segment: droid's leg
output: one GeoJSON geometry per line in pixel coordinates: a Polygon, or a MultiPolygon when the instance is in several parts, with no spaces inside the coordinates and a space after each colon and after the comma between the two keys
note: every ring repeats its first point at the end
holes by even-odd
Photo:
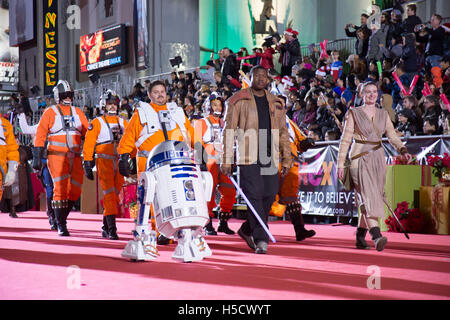
{"type": "Polygon", "coordinates": [[[129,242],[122,253],[122,256],[137,261],[147,261],[154,260],[158,257],[157,244],[157,235],[156,231],[149,228],[150,208],[150,204],[144,201],[147,192],[150,191],[143,184],[138,188],[139,204],[139,209],[135,229],[133,232],[134,239],[129,242]]]}
{"type": "Polygon", "coordinates": [[[173,259],[178,260],[185,262],[201,261],[204,257],[212,255],[212,254],[201,233],[201,229],[195,229],[188,228],[178,231],[177,238],[178,244],[172,256],[173,259]]]}

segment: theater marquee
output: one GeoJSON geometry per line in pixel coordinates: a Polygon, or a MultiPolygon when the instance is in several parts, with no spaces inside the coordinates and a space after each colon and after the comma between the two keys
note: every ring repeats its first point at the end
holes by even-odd
{"type": "Polygon", "coordinates": [[[56,0],[43,0],[44,27],[43,25],[44,35],[43,39],[44,45],[44,94],[47,95],[51,94],[53,89],[56,85],[58,80],[58,25],[58,5],[56,0]]]}

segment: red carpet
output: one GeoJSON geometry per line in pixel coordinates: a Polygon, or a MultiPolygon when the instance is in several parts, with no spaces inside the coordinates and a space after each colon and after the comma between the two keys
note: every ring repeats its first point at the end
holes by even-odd
{"type": "MultiPolygon", "coordinates": [[[[214,255],[200,262],[188,264],[177,262],[170,259],[175,245],[159,246],[161,256],[155,262],[137,263],[129,262],[120,256],[127,241],[131,239],[132,221],[119,219],[118,225],[120,241],[108,241],[100,237],[101,217],[76,213],[70,215],[68,225],[71,238],[61,238],[49,229],[47,218],[43,212],[19,213],[20,219],[12,219],[6,214],[0,214],[0,299],[75,300],[114,300],[118,299],[133,300],[264,300],[339,299],[415,299],[449,300],[450,296],[450,236],[411,234],[411,240],[407,240],[402,234],[385,233],[389,239],[387,247],[381,254],[375,250],[363,251],[354,249],[355,228],[348,226],[332,226],[316,225],[307,227],[316,230],[317,236],[301,243],[295,242],[292,226],[287,222],[270,223],[270,228],[277,240],[277,244],[270,244],[268,255],[255,255],[238,236],[223,235],[206,237],[214,255]],[[373,274],[369,266],[378,266],[380,289],[369,289],[366,282],[377,283],[368,278],[373,274]],[[77,274],[69,266],[78,266],[81,283],[80,288],[73,287],[77,274]]],[[[237,230],[242,220],[233,220],[230,224],[232,229],[237,230]]]]}

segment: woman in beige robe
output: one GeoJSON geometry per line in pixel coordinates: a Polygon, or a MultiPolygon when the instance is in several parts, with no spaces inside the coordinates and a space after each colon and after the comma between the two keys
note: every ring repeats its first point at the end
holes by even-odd
{"type": "Polygon", "coordinates": [[[391,145],[410,162],[412,158],[400,139],[396,135],[394,127],[386,110],[377,108],[376,104],[378,97],[378,89],[375,83],[366,83],[363,87],[361,93],[364,100],[364,105],[358,108],[353,108],[348,111],[338,154],[338,178],[343,181],[344,175],[344,165],[348,151],[351,145],[349,157],[351,161],[350,172],[354,187],[357,204],[360,208],[360,217],[357,230],[356,245],[357,249],[369,249],[370,247],[365,240],[368,229],[374,241],[377,250],[382,251],[387,242],[387,238],[381,235],[378,219],[384,217],[384,191],[386,172],[385,154],[381,142],[382,137],[385,133],[391,145]]]}

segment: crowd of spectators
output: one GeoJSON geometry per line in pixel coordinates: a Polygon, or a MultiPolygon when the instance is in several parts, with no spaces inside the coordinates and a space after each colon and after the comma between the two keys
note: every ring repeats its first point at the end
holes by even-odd
{"type": "MultiPolygon", "coordinates": [[[[320,48],[310,44],[309,56],[302,56],[298,31],[288,28],[282,36],[275,34],[265,39],[260,48],[253,48],[250,53],[246,48],[240,48],[237,53],[226,47],[219,51],[217,56],[213,53],[205,65],[190,72],[174,71],[166,82],[170,101],[176,102],[183,109],[190,120],[200,119],[209,113],[209,96],[218,95],[227,100],[237,91],[249,85],[248,75],[252,66],[261,65],[269,70],[271,82],[268,86],[269,91],[285,100],[288,116],[315,141],[339,140],[347,109],[363,105],[358,91],[364,82],[372,81],[377,83],[380,91],[379,107],[387,110],[399,136],[430,135],[450,134],[449,125],[449,108],[441,99],[442,93],[450,100],[449,82],[450,72],[449,28],[443,24],[443,18],[438,14],[432,14],[429,23],[423,23],[417,15],[417,7],[412,3],[404,13],[401,6],[381,12],[376,7],[371,15],[362,14],[359,27],[349,22],[344,28],[347,36],[356,38],[354,51],[324,51],[320,48]],[[418,75],[414,90],[408,91],[418,75]],[[398,75],[401,85],[397,83],[394,74],[398,75]]],[[[147,79],[144,84],[137,83],[130,94],[121,99],[120,116],[131,118],[135,101],[148,101],[147,88],[150,83],[147,79]]],[[[89,120],[101,114],[102,110],[85,106],[84,110],[89,120]]],[[[45,101],[40,101],[40,106],[45,107],[45,101]]]]}

